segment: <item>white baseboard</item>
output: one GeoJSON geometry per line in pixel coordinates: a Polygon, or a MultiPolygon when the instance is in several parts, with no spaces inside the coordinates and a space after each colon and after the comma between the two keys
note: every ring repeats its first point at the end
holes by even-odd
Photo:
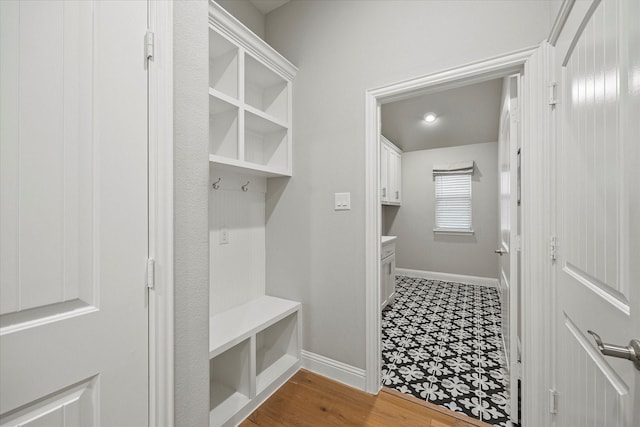
{"type": "Polygon", "coordinates": [[[308,351],[302,350],[302,367],[310,371],[329,378],[360,390],[365,390],[365,381],[366,375],[365,370],[348,365],[343,363],[308,351]]]}
{"type": "Polygon", "coordinates": [[[492,278],[445,273],[399,268],[395,268],[396,275],[402,275],[412,277],[422,278],[466,284],[493,287],[498,289],[498,279],[492,278]]]}

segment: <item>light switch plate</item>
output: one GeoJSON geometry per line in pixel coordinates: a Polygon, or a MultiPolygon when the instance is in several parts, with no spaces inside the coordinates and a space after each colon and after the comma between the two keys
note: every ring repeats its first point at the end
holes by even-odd
{"type": "Polygon", "coordinates": [[[334,201],[334,210],[350,210],[350,194],[351,193],[348,192],[344,193],[335,193],[334,201]]]}

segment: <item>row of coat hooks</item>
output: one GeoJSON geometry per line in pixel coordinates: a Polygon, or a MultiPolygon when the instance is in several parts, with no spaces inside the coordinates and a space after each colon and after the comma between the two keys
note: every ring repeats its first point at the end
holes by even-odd
{"type": "MultiPolygon", "coordinates": [[[[218,178],[218,180],[212,184],[212,188],[215,190],[217,190],[220,188],[221,178],[218,178]]],[[[241,186],[241,188],[243,192],[247,192],[248,191],[248,187],[250,183],[250,181],[247,181],[247,183],[241,186]]]]}

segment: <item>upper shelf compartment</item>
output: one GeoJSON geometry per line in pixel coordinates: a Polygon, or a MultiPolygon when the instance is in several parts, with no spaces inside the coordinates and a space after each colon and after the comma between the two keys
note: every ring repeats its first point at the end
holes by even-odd
{"type": "Polygon", "coordinates": [[[239,67],[239,48],[221,35],[212,29],[209,29],[209,85],[212,89],[237,100],[239,96],[239,83],[238,79],[239,67]]]}
{"type": "Polygon", "coordinates": [[[267,67],[249,55],[247,53],[245,61],[245,102],[250,105],[282,122],[288,122],[288,86],[289,82],[267,67]]]}
{"type": "Polygon", "coordinates": [[[219,165],[263,176],[292,176],[292,83],[298,69],[216,3],[211,1],[209,5],[210,113],[209,154],[210,161],[214,166],[219,165]]]}

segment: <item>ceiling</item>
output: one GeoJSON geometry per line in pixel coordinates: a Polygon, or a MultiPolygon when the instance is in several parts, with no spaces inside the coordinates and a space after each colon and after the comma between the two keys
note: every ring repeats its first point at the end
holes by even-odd
{"type": "Polygon", "coordinates": [[[498,137],[502,78],[415,97],[382,105],[381,121],[382,134],[404,151],[411,151],[497,141],[498,137]],[[423,120],[424,114],[434,112],[438,117],[434,123],[427,123],[423,120]]]}
{"type": "Polygon", "coordinates": [[[291,0],[249,0],[256,8],[260,10],[261,13],[265,15],[277,8],[289,2],[291,0]]]}

